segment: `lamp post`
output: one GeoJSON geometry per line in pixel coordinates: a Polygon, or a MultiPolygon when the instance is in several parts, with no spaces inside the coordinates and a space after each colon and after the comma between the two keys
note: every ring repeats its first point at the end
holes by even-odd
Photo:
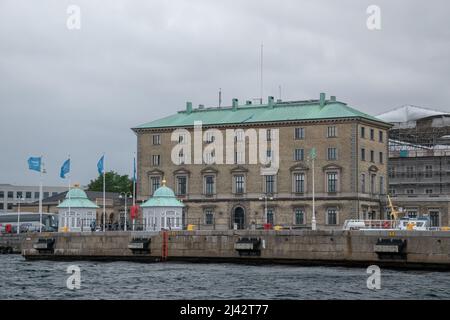
{"type": "MultiPolygon", "coordinates": [[[[119,196],[120,199],[124,198],[125,202],[124,209],[125,209],[124,216],[124,231],[127,231],[127,199],[130,198],[130,199],[133,198],[132,194],[129,192],[121,192],[119,196]]],[[[120,222],[120,218],[119,216],[119,220],[120,222]]],[[[119,225],[120,227],[120,223],[119,221],[119,225]]]]}
{"type": "Polygon", "coordinates": [[[23,201],[26,199],[22,196],[17,198],[18,204],[18,210],[17,227],[17,234],[20,234],[20,207],[21,201],[23,201]]]}
{"type": "Polygon", "coordinates": [[[316,151],[315,147],[313,147],[310,152],[309,159],[307,159],[311,161],[312,173],[312,219],[311,224],[312,230],[317,230],[317,226],[315,208],[315,175],[314,171],[315,167],[314,165],[314,161],[316,157],[316,151]]]}
{"type": "Polygon", "coordinates": [[[265,197],[260,197],[259,200],[264,200],[265,202],[265,221],[267,224],[267,200],[273,200],[273,197],[269,197],[266,195],[263,196],[265,197]]]}

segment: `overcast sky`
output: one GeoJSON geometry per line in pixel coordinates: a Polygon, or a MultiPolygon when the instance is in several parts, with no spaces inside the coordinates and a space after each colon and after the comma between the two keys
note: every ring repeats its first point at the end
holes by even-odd
{"type": "Polygon", "coordinates": [[[213,107],[218,104],[218,88],[223,90],[223,105],[230,105],[234,96],[241,101],[259,97],[259,67],[260,45],[264,42],[264,97],[272,95],[279,99],[279,85],[282,99],[315,99],[323,91],[371,115],[409,103],[450,112],[450,48],[449,1],[374,0],[248,1],[213,1],[124,0],[118,1],[0,0],[0,183],[38,185],[38,174],[27,169],[26,159],[32,155],[44,155],[47,171],[45,185],[66,185],[67,181],[59,178],[59,168],[70,153],[72,161],[71,181],[86,184],[95,177],[97,160],[105,151],[107,168],[131,175],[136,139],[131,127],[168,115],[184,108],[186,101],[213,107]],[[381,8],[381,30],[368,31],[366,8],[373,3],[381,8]],[[81,30],[67,29],[67,9],[72,3],[81,9],[81,30]]]}

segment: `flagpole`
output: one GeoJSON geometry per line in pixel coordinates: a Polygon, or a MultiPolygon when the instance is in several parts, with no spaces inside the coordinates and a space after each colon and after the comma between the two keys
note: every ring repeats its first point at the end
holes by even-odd
{"type": "MultiPolygon", "coordinates": [[[[42,230],[42,206],[43,182],[43,176],[42,178],[43,172],[43,163],[41,163],[40,173],[40,177],[39,194],[39,206],[40,222],[39,231],[41,234],[42,230]]],[[[43,158],[41,155],[41,159],[43,158]]]]}
{"type": "MultiPolygon", "coordinates": [[[[69,174],[68,180],[69,184],[68,189],[68,194],[69,204],[68,208],[69,210],[68,215],[65,220],[66,220],[65,226],[65,230],[67,230],[67,221],[69,221],[71,213],[71,196],[70,192],[71,188],[71,174],[69,170],[68,176],[69,174]]],[[[70,154],[68,157],[70,163],[70,154]]]]}
{"type": "Polygon", "coordinates": [[[103,232],[107,231],[106,230],[106,208],[105,210],[106,205],[105,200],[105,162],[104,153],[103,155],[103,232]]]}
{"type": "Polygon", "coordinates": [[[133,206],[134,214],[132,224],[132,229],[134,232],[135,228],[136,212],[135,204],[136,206],[136,153],[134,153],[133,173],[133,206]]]}

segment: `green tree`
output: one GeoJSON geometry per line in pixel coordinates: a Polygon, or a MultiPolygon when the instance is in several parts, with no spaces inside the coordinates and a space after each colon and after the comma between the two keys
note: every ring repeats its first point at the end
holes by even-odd
{"type": "MultiPolygon", "coordinates": [[[[120,175],[114,171],[110,171],[105,173],[105,190],[108,192],[132,192],[132,180],[126,175],[120,175]]],[[[88,186],[88,191],[103,191],[103,176],[99,175],[97,179],[91,180],[88,186]]]]}

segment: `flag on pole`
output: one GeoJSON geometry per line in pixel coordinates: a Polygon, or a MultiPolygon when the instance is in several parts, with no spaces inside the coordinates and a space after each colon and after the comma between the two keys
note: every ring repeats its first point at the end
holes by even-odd
{"type": "Polygon", "coordinates": [[[134,157],[133,162],[133,181],[136,182],[136,160],[134,157]]]}
{"type": "Polygon", "coordinates": [[[316,159],[316,149],[317,148],[313,147],[310,152],[310,155],[311,159],[316,159]]]}
{"type": "Polygon", "coordinates": [[[102,175],[104,172],[104,154],[99,160],[97,164],[97,167],[99,175],[102,175]]]}
{"type": "Polygon", "coordinates": [[[60,177],[64,179],[66,174],[70,172],[70,158],[66,160],[63,164],[60,171],[60,177]]]}
{"type": "Polygon", "coordinates": [[[29,169],[32,170],[36,171],[41,172],[41,167],[42,161],[41,157],[29,157],[28,162],[29,169]]]}

